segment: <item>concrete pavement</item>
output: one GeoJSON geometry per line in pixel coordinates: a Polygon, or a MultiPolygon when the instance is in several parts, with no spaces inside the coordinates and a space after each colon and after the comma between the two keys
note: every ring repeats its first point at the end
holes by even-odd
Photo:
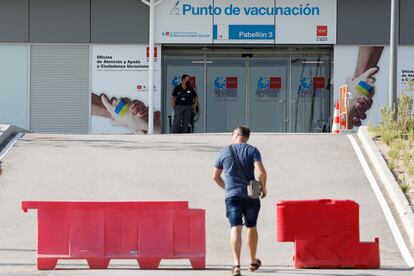
{"type": "MultiPolygon", "coordinates": [[[[228,238],[229,230],[224,211],[223,191],[211,181],[212,165],[218,151],[231,142],[230,134],[203,135],[113,136],[26,134],[3,159],[4,172],[0,179],[0,275],[158,275],[230,275],[231,255],[228,238]],[[23,213],[20,209],[20,200],[188,200],[191,208],[205,208],[207,232],[207,271],[180,270],[189,266],[188,260],[162,261],[162,271],[139,271],[134,261],[116,261],[112,271],[92,271],[85,269],[86,261],[62,262],[67,270],[60,270],[49,272],[36,272],[36,212],[23,213]]],[[[249,142],[260,149],[268,174],[268,185],[269,195],[263,202],[258,226],[260,235],[258,255],[264,263],[261,273],[292,275],[411,275],[394,241],[391,232],[351,145],[347,137],[343,135],[322,135],[254,134],[249,142]],[[276,243],[275,216],[275,205],[278,200],[301,199],[312,199],[316,198],[352,199],[360,204],[360,228],[362,241],[373,241],[375,236],[380,238],[381,260],[382,268],[378,270],[294,270],[292,265],[293,243],[276,243]]],[[[247,255],[244,247],[241,261],[247,266],[247,255]]],[[[244,275],[258,274],[245,271],[244,275]]]]}

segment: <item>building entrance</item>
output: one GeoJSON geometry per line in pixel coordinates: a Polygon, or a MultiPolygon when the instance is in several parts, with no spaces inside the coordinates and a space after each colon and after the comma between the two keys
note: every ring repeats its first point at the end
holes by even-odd
{"type": "Polygon", "coordinates": [[[200,110],[194,120],[194,132],[199,133],[230,132],[236,125],[246,125],[256,132],[320,132],[329,131],[332,97],[330,82],[331,68],[331,54],[328,50],[324,52],[292,53],[263,53],[205,52],[200,55],[188,53],[173,53],[165,50],[163,58],[163,131],[168,134],[171,130],[170,123],[173,117],[173,112],[171,104],[171,93],[174,87],[180,83],[181,74],[190,74],[192,83],[199,97],[200,110]]]}

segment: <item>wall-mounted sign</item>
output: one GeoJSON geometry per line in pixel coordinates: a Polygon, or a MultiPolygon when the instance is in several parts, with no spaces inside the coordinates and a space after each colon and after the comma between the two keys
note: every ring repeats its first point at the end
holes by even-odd
{"type": "Polygon", "coordinates": [[[336,24],[337,4],[337,0],[315,0],[311,1],[295,0],[277,0],[276,2],[279,7],[284,7],[284,15],[277,15],[275,20],[276,24],[276,43],[281,44],[310,44],[336,44],[336,24]]]}
{"type": "Polygon", "coordinates": [[[325,86],[324,77],[313,77],[313,87],[314,89],[318,89],[322,88],[322,90],[325,86]]]}
{"type": "Polygon", "coordinates": [[[221,10],[220,14],[214,15],[213,36],[213,43],[254,43],[275,44],[275,19],[274,15],[265,13],[263,15],[259,15],[259,11],[262,9],[269,10],[274,6],[274,1],[263,0],[247,1],[222,0],[218,1],[214,1],[214,5],[221,10]]]}
{"type": "Polygon", "coordinates": [[[237,97],[238,91],[238,77],[230,76],[217,76],[214,81],[214,91],[216,96],[220,98],[225,97],[237,97]]]}
{"type": "Polygon", "coordinates": [[[212,14],[213,10],[213,0],[164,0],[160,5],[156,6],[155,13],[155,39],[156,43],[212,43],[212,32],[213,18],[212,14]]]}
{"type": "Polygon", "coordinates": [[[267,96],[268,97],[276,97],[280,95],[281,91],[282,84],[281,77],[277,77],[273,76],[270,77],[262,76],[258,79],[257,83],[257,87],[256,92],[257,97],[262,98],[267,96]]]}
{"type": "Polygon", "coordinates": [[[310,1],[296,0],[237,0],[164,0],[156,9],[156,17],[155,26],[157,43],[204,43],[227,44],[231,43],[256,44],[296,44],[300,43],[307,44],[336,44],[336,12],[337,0],[314,0],[310,1]]]}

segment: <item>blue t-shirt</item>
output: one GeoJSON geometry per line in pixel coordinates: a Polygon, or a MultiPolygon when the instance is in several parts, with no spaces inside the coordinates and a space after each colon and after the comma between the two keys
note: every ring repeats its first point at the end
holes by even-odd
{"type": "MultiPolygon", "coordinates": [[[[225,191],[225,198],[227,198],[235,196],[244,198],[248,198],[247,191],[247,184],[242,175],[240,175],[237,165],[233,160],[230,150],[228,146],[220,151],[218,155],[214,165],[217,169],[221,169],[224,171],[225,191]]],[[[236,155],[238,159],[242,170],[246,176],[249,181],[254,179],[254,162],[261,161],[261,155],[258,149],[246,143],[239,144],[233,144],[232,146],[236,155]]]]}

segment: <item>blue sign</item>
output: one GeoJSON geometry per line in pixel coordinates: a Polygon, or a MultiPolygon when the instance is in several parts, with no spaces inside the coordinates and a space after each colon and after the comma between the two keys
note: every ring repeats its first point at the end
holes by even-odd
{"type": "MultiPolygon", "coordinates": [[[[275,40],[275,25],[228,25],[228,39],[231,40],[275,40]]],[[[217,25],[213,25],[213,39],[218,40],[218,34],[217,25]]]]}

